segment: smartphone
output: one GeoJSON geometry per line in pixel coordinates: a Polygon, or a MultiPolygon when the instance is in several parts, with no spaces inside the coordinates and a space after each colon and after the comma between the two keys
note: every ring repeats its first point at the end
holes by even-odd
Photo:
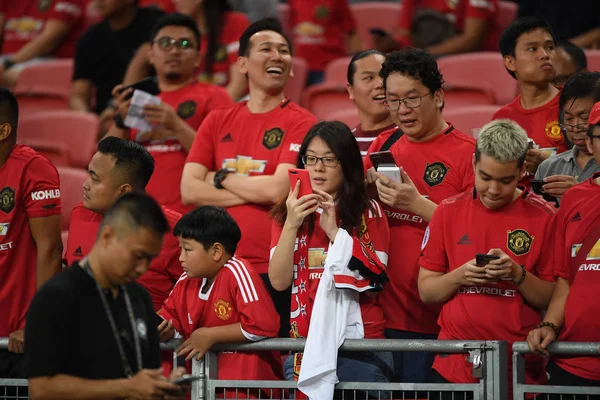
{"type": "Polygon", "coordinates": [[[313,193],[309,172],[305,169],[291,168],[288,171],[290,182],[290,187],[292,190],[295,188],[297,181],[300,181],[300,187],[298,197],[299,198],[313,193]]]}
{"type": "MultiPolygon", "coordinates": [[[[128,89],[140,90],[153,95],[157,95],[161,93],[154,77],[148,77],[125,87],[121,88],[120,93],[128,89]]],[[[129,99],[133,95],[133,91],[128,97],[129,99]]]]}
{"type": "Polygon", "coordinates": [[[380,152],[374,152],[369,154],[370,159],[376,171],[380,165],[392,166],[396,166],[396,163],[391,151],[382,151],[380,152]]]}
{"type": "Polygon", "coordinates": [[[376,36],[383,37],[390,35],[385,30],[378,28],[371,28],[370,30],[369,28],[369,33],[376,36]]]}
{"type": "Polygon", "coordinates": [[[393,181],[397,182],[402,183],[402,179],[399,166],[394,165],[390,166],[386,165],[380,165],[376,170],[378,173],[384,176],[393,181]]]}
{"type": "Polygon", "coordinates": [[[546,183],[542,180],[533,180],[531,183],[532,190],[534,193],[539,195],[543,197],[543,199],[556,205],[558,205],[558,199],[555,197],[545,192],[544,193],[542,186],[546,183]]]}
{"type": "Polygon", "coordinates": [[[173,384],[182,385],[191,383],[198,380],[203,379],[199,376],[188,375],[184,375],[181,377],[176,379],[172,382],[173,384]]]}
{"type": "Polygon", "coordinates": [[[480,267],[484,267],[485,265],[489,264],[490,261],[495,260],[500,258],[501,257],[496,255],[482,254],[476,254],[476,265],[480,267]]]}

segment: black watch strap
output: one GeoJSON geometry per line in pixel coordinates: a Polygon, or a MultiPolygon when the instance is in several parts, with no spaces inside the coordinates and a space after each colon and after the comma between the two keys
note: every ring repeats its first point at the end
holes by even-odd
{"type": "Polygon", "coordinates": [[[124,124],[123,118],[119,112],[116,112],[114,115],[113,119],[116,127],[120,128],[121,129],[127,129],[127,128],[124,124]]]}
{"type": "Polygon", "coordinates": [[[3,61],[3,65],[5,70],[7,70],[9,69],[16,64],[11,58],[5,58],[3,61]]]}
{"type": "Polygon", "coordinates": [[[225,168],[223,168],[216,172],[213,179],[214,186],[219,189],[225,189],[222,185],[222,183],[226,177],[231,171],[225,168]]]}

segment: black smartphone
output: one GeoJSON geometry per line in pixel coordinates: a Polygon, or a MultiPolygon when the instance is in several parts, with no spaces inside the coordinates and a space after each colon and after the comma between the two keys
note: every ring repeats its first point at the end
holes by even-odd
{"type": "Polygon", "coordinates": [[[495,260],[500,258],[500,256],[487,254],[476,254],[476,265],[480,267],[484,267],[485,265],[489,264],[490,261],[495,260]]]}
{"type": "Polygon", "coordinates": [[[179,385],[188,384],[201,379],[203,378],[199,376],[186,375],[183,375],[182,377],[176,379],[171,383],[179,385]]]}
{"type": "Polygon", "coordinates": [[[376,36],[382,37],[389,36],[388,32],[385,31],[385,30],[378,28],[371,28],[370,30],[369,28],[369,33],[376,36]]]}
{"type": "MultiPolygon", "coordinates": [[[[128,89],[140,90],[152,95],[156,95],[160,94],[160,89],[159,91],[158,85],[154,77],[148,77],[125,87],[121,88],[120,93],[128,89]]],[[[133,91],[127,98],[128,99],[133,95],[133,91]]]]}
{"type": "Polygon", "coordinates": [[[391,152],[392,151],[383,151],[379,152],[374,152],[369,154],[370,159],[376,171],[380,165],[386,164],[391,166],[395,166],[396,164],[395,160],[391,152]]]}
{"type": "Polygon", "coordinates": [[[555,197],[545,192],[544,193],[542,186],[546,183],[542,180],[533,180],[531,184],[532,190],[535,194],[537,194],[543,197],[543,199],[547,201],[555,204],[558,205],[558,199],[555,197]]]}

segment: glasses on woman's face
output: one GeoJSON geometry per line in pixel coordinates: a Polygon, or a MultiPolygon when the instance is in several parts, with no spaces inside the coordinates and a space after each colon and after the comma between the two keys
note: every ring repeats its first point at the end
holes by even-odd
{"type": "Polygon", "coordinates": [[[568,124],[559,124],[559,125],[564,131],[569,132],[575,132],[575,131],[579,132],[587,130],[588,126],[587,122],[583,123],[575,124],[572,125],[568,124]]]}
{"type": "Polygon", "coordinates": [[[154,41],[162,51],[169,51],[175,46],[181,50],[191,50],[196,49],[196,44],[189,40],[184,38],[180,39],[174,39],[170,37],[165,36],[158,39],[154,41]]]}
{"type": "Polygon", "coordinates": [[[324,165],[322,166],[334,168],[339,164],[339,159],[335,157],[318,157],[310,155],[303,155],[302,158],[304,165],[311,166],[316,165],[319,160],[324,165]]]}
{"type": "Polygon", "coordinates": [[[401,99],[397,99],[391,100],[388,99],[384,100],[384,105],[386,109],[391,111],[395,111],[399,109],[401,103],[404,103],[407,108],[417,108],[421,106],[422,102],[422,98],[430,94],[430,92],[420,96],[412,96],[401,99]]]}

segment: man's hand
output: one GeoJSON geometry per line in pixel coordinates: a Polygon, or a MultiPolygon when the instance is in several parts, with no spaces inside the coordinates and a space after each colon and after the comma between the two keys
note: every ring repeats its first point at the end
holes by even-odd
{"type": "Polygon", "coordinates": [[[166,321],[168,320],[163,320],[161,324],[158,327],[159,337],[161,342],[166,342],[170,340],[174,337],[175,333],[175,329],[173,327],[172,320],[166,321]]]}
{"type": "Polygon", "coordinates": [[[464,286],[469,286],[490,284],[497,283],[497,279],[490,279],[487,274],[485,268],[476,265],[476,260],[472,259],[464,264],[458,268],[458,283],[464,286]]]}
{"type": "Polygon", "coordinates": [[[214,339],[211,334],[211,329],[203,327],[195,330],[191,335],[184,343],[180,345],[177,351],[178,356],[182,356],[187,354],[186,361],[191,360],[195,355],[196,360],[200,360],[211,347],[214,343],[214,339]]]}
{"type": "Polygon", "coordinates": [[[501,250],[496,248],[489,251],[487,254],[499,256],[500,258],[495,260],[491,260],[485,267],[484,266],[487,278],[499,280],[502,279],[517,281],[521,278],[522,272],[522,267],[513,260],[501,250]]]}
{"type": "Polygon", "coordinates": [[[20,354],[24,353],[24,330],[18,330],[13,332],[9,335],[8,350],[10,352],[20,354]]]}
{"type": "Polygon", "coordinates": [[[527,171],[533,174],[537,171],[538,166],[546,159],[546,157],[543,152],[538,149],[528,149],[525,160],[525,167],[527,171]]]}
{"type": "Polygon", "coordinates": [[[402,183],[391,180],[380,174],[376,173],[377,179],[376,184],[380,200],[384,203],[392,207],[403,210],[412,211],[412,208],[416,200],[421,196],[413,182],[403,168],[400,168],[402,183]]]}
{"type": "Polygon", "coordinates": [[[561,197],[570,187],[578,184],[579,183],[574,177],[567,175],[556,175],[552,176],[549,176],[543,179],[545,183],[542,187],[543,191],[548,194],[555,197],[561,197]]]}
{"type": "Polygon", "coordinates": [[[126,381],[126,399],[144,400],[160,398],[158,399],[182,398],[185,394],[185,388],[170,382],[164,377],[161,369],[149,370],[151,369],[143,369],[126,381]]]}
{"type": "Polygon", "coordinates": [[[127,89],[121,92],[123,85],[119,84],[120,85],[115,86],[112,91],[112,95],[115,101],[115,106],[117,111],[121,116],[123,120],[126,118],[131,102],[132,97],[131,96],[133,92],[133,88],[127,89]]]}
{"type": "Polygon", "coordinates": [[[551,343],[557,339],[554,329],[548,326],[543,326],[545,327],[537,328],[529,332],[527,339],[528,344],[532,352],[543,355],[548,356],[551,354],[547,351],[547,348],[551,343]]]}
{"type": "Polygon", "coordinates": [[[159,104],[146,104],[144,107],[144,115],[145,119],[155,126],[159,125],[166,130],[171,132],[176,131],[178,125],[181,121],[173,107],[163,101],[159,104]]]}

